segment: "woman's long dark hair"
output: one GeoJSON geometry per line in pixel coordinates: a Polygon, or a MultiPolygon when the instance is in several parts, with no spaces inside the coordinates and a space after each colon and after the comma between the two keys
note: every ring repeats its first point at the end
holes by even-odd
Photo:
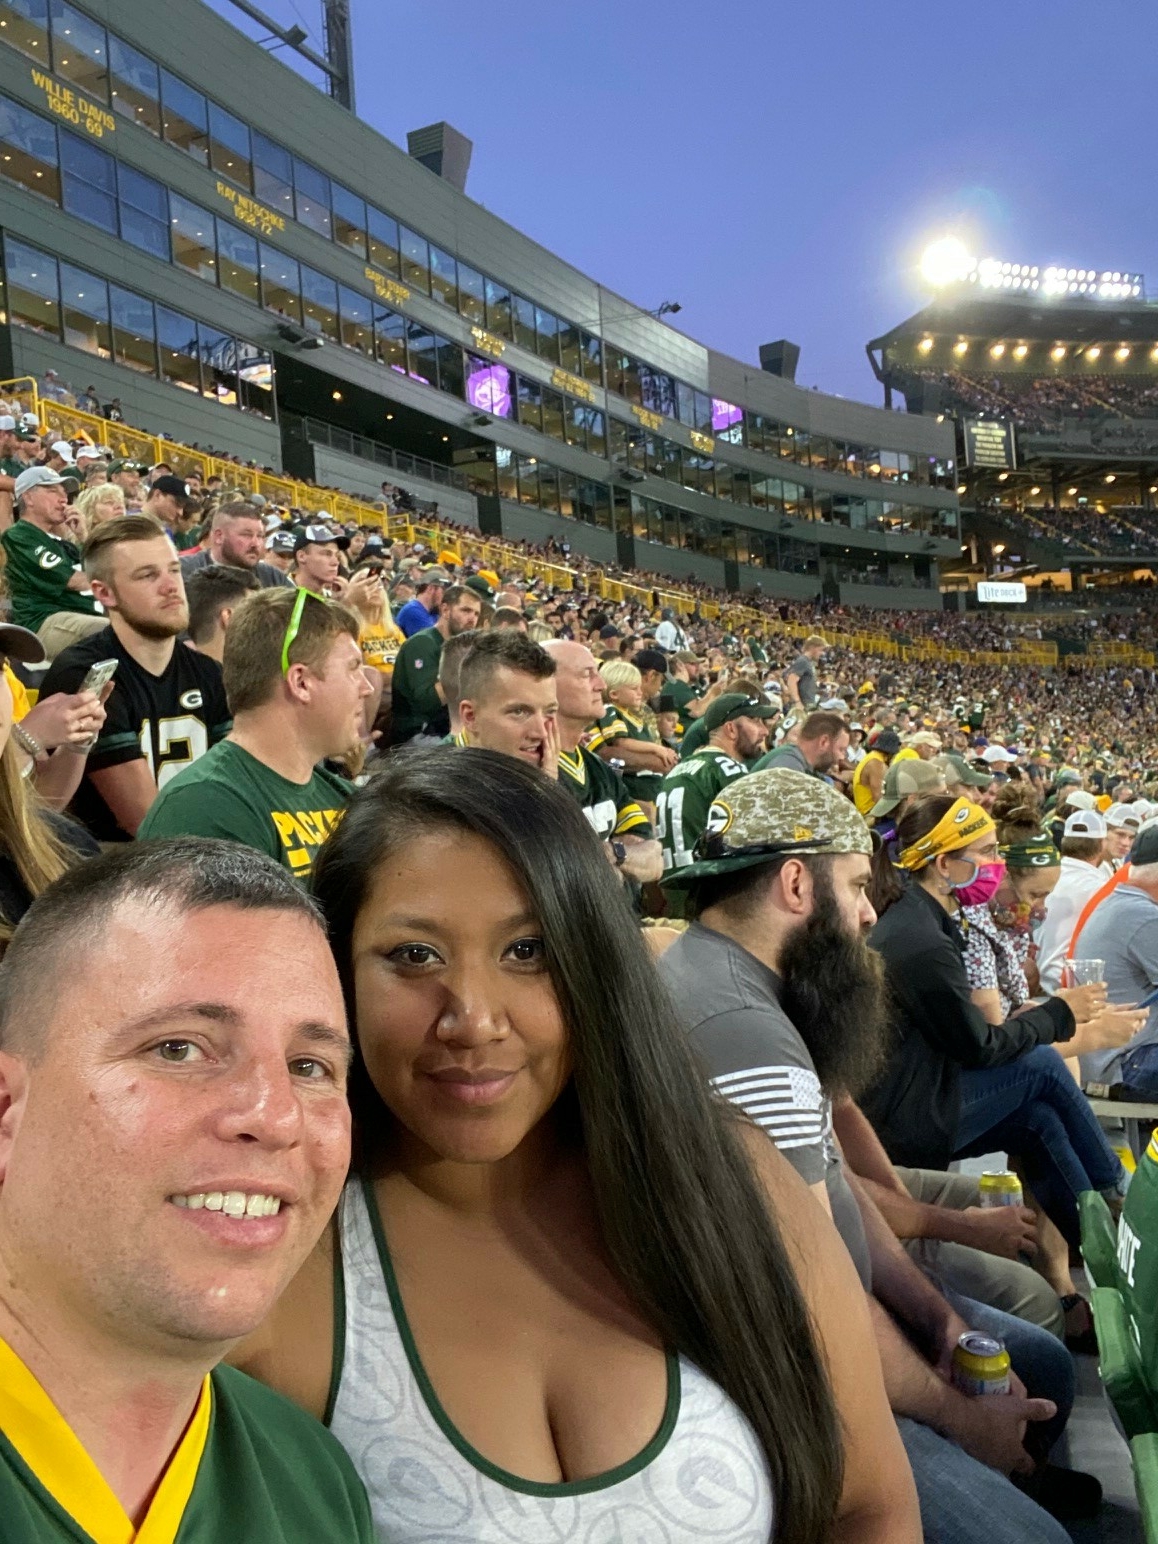
{"type": "MultiPolygon", "coordinates": [[[[351,937],[372,876],[389,853],[433,829],[457,828],[488,840],[513,872],[537,913],[556,996],[567,1024],[582,1142],[603,1238],[614,1266],[643,1316],[662,1338],[716,1381],[750,1421],[767,1457],[776,1503],[776,1544],[818,1544],[828,1539],[842,1486],[842,1444],[833,1395],[798,1282],[727,1106],[713,1094],[682,1032],[617,880],[580,808],[567,792],[517,760],[482,750],[443,748],[399,754],[356,795],[314,869],[314,891],[323,908],[352,1016],[351,937]]],[[[383,1108],[358,1058],[351,1086],[356,1116],[381,1118],[383,1108]]]]}

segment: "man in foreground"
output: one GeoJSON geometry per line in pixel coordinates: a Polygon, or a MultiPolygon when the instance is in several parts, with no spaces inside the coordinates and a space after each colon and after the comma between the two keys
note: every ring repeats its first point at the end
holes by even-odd
{"type": "Polygon", "coordinates": [[[114,658],[118,663],[104,725],[89,754],[84,777],[73,800],[72,811],[100,841],[127,841],[134,836],[161,787],[223,737],[230,723],[219,664],[176,642],[190,620],[178,554],[161,524],[149,515],[136,513],[99,524],[84,548],[85,573],[109,620],[105,628],[59,654],[40,685],[43,694],[78,692],[92,667],[100,661],[114,658]]]}
{"type": "Polygon", "coordinates": [[[345,1080],[350,1053],[341,990],[318,913],[288,877],[260,858],[218,844],[182,843],[119,849],[74,869],[36,900],[0,964],[0,1527],[5,1544],[181,1538],[182,1544],[371,1543],[373,1533],[365,1494],[340,1446],[302,1411],[220,1362],[261,1321],[314,1246],[337,1201],[350,1155],[345,1080]]]}
{"type": "Polygon", "coordinates": [[[372,690],[362,668],[357,619],[349,611],[300,591],[265,590],[249,598],[234,613],[224,642],[224,685],[234,724],[227,738],[164,787],[139,833],[142,838],[190,835],[225,838],[252,847],[285,865],[299,880],[308,878],[315,856],[339,818],[352,790],[348,781],[318,764],[347,755],[359,745],[363,727],[363,702],[372,690]]]}
{"type": "Polygon", "coordinates": [[[1097,1482],[1035,1465],[1023,1442],[1029,1421],[1030,1447],[1040,1460],[1060,1433],[1073,1398],[1073,1368],[1065,1348],[1049,1333],[982,1305],[938,1290],[906,1255],[870,1198],[845,1167],[832,1132],[832,1100],[855,1097],[875,1074],[885,1033],[882,965],[864,941],[875,915],[867,898],[871,844],[867,830],[846,800],[818,780],[794,772],[770,771],[747,776],[730,785],[712,806],[699,861],[664,880],[686,890],[693,926],[663,955],[659,968],[714,1085],[765,1130],[829,1210],[868,1291],[886,1385],[914,1471],[927,1538],[995,1544],[1060,1544],[1067,1538],[1042,1508],[1003,1478],[1016,1472],[1022,1485],[1072,1514],[1096,1505],[1097,1482]],[[1028,1399],[1020,1381],[1011,1396],[967,1398],[947,1381],[951,1356],[959,1336],[971,1327],[998,1334],[1009,1347],[1014,1366],[1038,1398],[1028,1399]]]}

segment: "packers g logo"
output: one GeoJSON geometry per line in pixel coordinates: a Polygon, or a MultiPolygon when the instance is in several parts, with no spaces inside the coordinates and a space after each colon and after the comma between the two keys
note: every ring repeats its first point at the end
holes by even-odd
{"type": "Polygon", "coordinates": [[[972,817],[974,813],[972,805],[965,805],[954,817],[954,824],[958,826],[962,825],[972,817]]]}
{"type": "Polygon", "coordinates": [[[724,835],[731,827],[734,818],[732,809],[722,800],[716,800],[710,807],[705,827],[705,836],[724,835]]]}
{"type": "Polygon", "coordinates": [[[38,563],[41,568],[48,570],[60,565],[62,561],[62,557],[58,554],[49,551],[45,551],[40,554],[38,563]]]}
{"type": "Polygon", "coordinates": [[[203,703],[202,692],[198,689],[191,689],[179,695],[179,705],[189,710],[201,707],[203,703]]]}

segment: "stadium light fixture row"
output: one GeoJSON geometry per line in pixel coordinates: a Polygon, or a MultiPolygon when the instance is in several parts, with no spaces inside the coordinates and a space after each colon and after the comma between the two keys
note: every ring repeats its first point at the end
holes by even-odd
{"type": "MultiPolygon", "coordinates": [[[[999,340],[990,344],[987,351],[992,360],[1001,360],[1008,352],[1019,362],[1023,361],[1031,354],[1031,345],[1021,341],[1011,348],[1005,341],[999,340]]],[[[1102,356],[1103,348],[1095,344],[1084,347],[1073,347],[1073,355],[1075,359],[1085,358],[1088,362],[1095,362],[1102,356]]],[[[928,356],[936,346],[937,340],[934,336],[926,334],[917,343],[918,354],[928,356]]],[[[1055,363],[1061,363],[1070,351],[1065,344],[1057,343],[1049,349],[1049,358],[1055,363]]],[[[1132,356],[1133,351],[1130,346],[1123,343],[1114,348],[1113,357],[1118,363],[1126,363],[1132,356]]],[[[952,346],[952,353],[959,358],[964,357],[970,350],[970,340],[959,338],[952,346]]],[[[1158,343],[1149,349],[1149,359],[1153,362],[1158,362],[1158,343]]]]}
{"type": "Polygon", "coordinates": [[[932,243],[922,256],[920,268],[924,280],[936,289],[967,282],[986,290],[1004,290],[1014,292],[1037,292],[1051,296],[1074,295],[1100,299],[1128,299],[1142,297],[1144,275],[1120,270],[1098,270],[1051,265],[1046,267],[1005,261],[991,257],[976,260],[958,237],[946,237],[932,243]]]}

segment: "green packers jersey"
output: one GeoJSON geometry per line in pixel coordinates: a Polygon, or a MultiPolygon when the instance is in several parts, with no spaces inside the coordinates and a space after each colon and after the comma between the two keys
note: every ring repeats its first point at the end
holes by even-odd
{"type": "Polygon", "coordinates": [[[643,838],[652,838],[653,832],[645,814],[628,792],[621,777],[598,757],[581,746],[575,753],[559,752],[559,784],[570,791],[582,807],[586,817],[599,837],[603,839],[629,834],[643,838]]]}
{"type": "Polygon", "coordinates": [[[665,875],[692,864],[695,844],[705,829],[710,804],[723,788],[749,771],[745,765],[732,759],[723,750],[708,745],[691,757],[680,761],[662,780],[657,802],[657,833],[662,844],[665,875]]]}
{"type": "Polygon", "coordinates": [[[1139,1348],[1145,1381],[1152,1388],[1158,1388],[1158,1135],[1156,1131],[1131,1179],[1117,1233],[1117,1271],[1118,1285],[1135,1340],[1139,1348]]]}
{"type": "MultiPolygon", "coordinates": [[[[586,742],[588,750],[596,753],[603,746],[614,746],[615,740],[626,739],[659,744],[659,738],[644,719],[620,707],[611,704],[586,742]]],[[[628,792],[632,797],[654,803],[662,781],[662,774],[657,772],[624,770],[621,775],[628,792]]]]}
{"type": "Polygon", "coordinates": [[[681,741],[679,752],[681,759],[686,759],[701,749],[706,745],[708,733],[703,715],[697,719],[693,720],[685,732],[681,741]]]}
{"type": "Polygon", "coordinates": [[[35,631],[53,613],[65,611],[93,615],[104,614],[89,590],[79,591],[69,588],[69,580],[81,570],[80,551],[70,540],[43,531],[27,519],[19,519],[0,536],[6,557],[6,585],[11,598],[13,622],[35,631]]]}
{"type": "Polygon", "coordinates": [[[366,1493],[342,1447],[319,1423],[277,1394],[235,1370],[221,1366],[206,1379],[197,1408],[154,1493],[147,1514],[137,1531],[95,1464],[27,1368],[4,1346],[6,1376],[0,1407],[0,1535],[6,1544],[105,1544],[137,1538],[159,1544],[374,1544],[374,1532],[366,1493]]]}
{"type": "Polygon", "coordinates": [[[679,714],[682,727],[687,731],[696,721],[687,711],[687,704],[696,698],[699,693],[687,682],[670,678],[664,684],[662,692],[672,698],[679,714]]]}

